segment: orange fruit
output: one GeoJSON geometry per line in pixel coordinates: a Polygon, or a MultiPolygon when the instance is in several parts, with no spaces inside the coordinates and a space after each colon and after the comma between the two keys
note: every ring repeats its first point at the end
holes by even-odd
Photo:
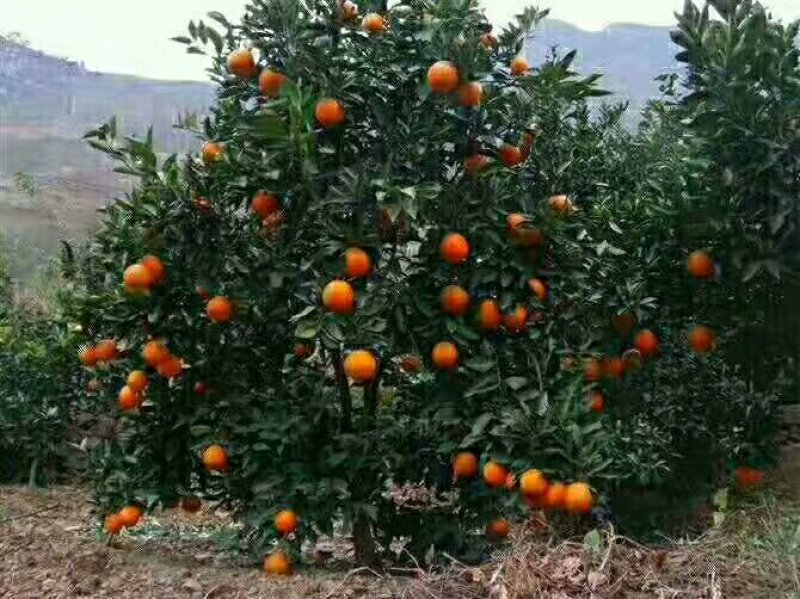
{"type": "Polygon", "coordinates": [[[440,61],[433,64],[429,69],[427,75],[427,80],[430,87],[434,93],[447,94],[452,93],[458,86],[460,78],[459,71],[451,62],[445,61],[440,61]]]}
{"type": "Polygon", "coordinates": [[[229,53],[227,60],[227,67],[229,71],[236,76],[242,78],[247,78],[254,77],[257,71],[255,61],[252,53],[249,49],[241,48],[229,53]]]}
{"type": "Polygon", "coordinates": [[[143,514],[143,510],[138,506],[132,504],[121,509],[119,513],[119,517],[122,523],[126,527],[132,527],[139,523],[143,514]]]}
{"type": "Polygon", "coordinates": [[[716,343],[716,338],[714,333],[708,326],[698,325],[691,330],[688,337],[689,339],[689,344],[695,353],[706,353],[715,349],[716,343]]]}
{"type": "Polygon", "coordinates": [[[257,215],[262,219],[266,218],[271,214],[279,210],[280,206],[279,199],[274,194],[263,191],[259,191],[252,200],[250,208],[257,215]]]}
{"type": "Polygon", "coordinates": [[[504,518],[499,518],[492,521],[487,528],[487,536],[491,539],[498,540],[506,538],[510,531],[510,523],[504,518]]]}
{"type": "Polygon", "coordinates": [[[713,277],[715,272],[715,266],[712,258],[706,251],[698,250],[691,253],[687,260],[687,270],[692,277],[700,279],[709,279],[713,277]]]}
{"type": "Polygon", "coordinates": [[[611,358],[607,358],[602,362],[603,371],[608,378],[621,379],[625,373],[625,362],[619,357],[613,357],[611,358]]]}
{"type": "Polygon", "coordinates": [[[639,331],[634,340],[634,345],[643,358],[651,357],[657,353],[659,348],[659,341],[656,335],[650,330],[646,330],[639,331]]]}
{"type": "Polygon", "coordinates": [[[275,98],[279,96],[283,85],[287,82],[287,78],[284,74],[268,69],[264,69],[259,76],[259,88],[262,94],[263,95],[270,98],[275,98]]]}
{"type": "Polygon", "coordinates": [[[206,469],[210,471],[224,471],[228,469],[229,465],[229,457],[227,451],[221,446],[217,444],[207,447],[203,452],[202,457],[202,461],[206,469]]]}
{"type": "Polygon", "coordinates": [[[567,487],[561,483],[555,483],[548,486],[542,498],[543,507],[551,509],[560,509],[566,506],[565,505],[567,487]]]}
{"type": "Polygon", "coordinates": [[[217,296],[208,301],[206,308],[206,315],[212,322],[219,323],[225,323],[230,321],[233,316],[233,304],[228,298],[221,296],[217,296]]]}
{"type": "Polygon", "coordinates": [[[734,472],[734,478],[737,487],[743,490],[749,490],[758,487],[763,483],[765,476],[763,471],[745,466],[739,466],[734,472]]]}
{"type": "Polygon", "coordinates": [[[504,486],[508,474],[508,470],[503,465],[490,461],[483,467],[483,477],[487,485],[493,488],[498,488],[504,486]]]}
{"type": "Polygon", "coordinates": [[[524,160],[523,152],[519,147],[509,144],[504,144],[500,151],[500,158],[504,165],[508,167],[514,167],[522,163],[524,160]]]}
{"type": "Polygon", "coordinates": [[[128,266],[123,273],[123,283],[128,291],[136,292],[140,292],[147,289],[153,285],[153,277],[149,269],[142,264],[139,263],[128,266]]]}
{"type": "Polygon", "coordinates": [[[360,248],[353,247],[346,250],[345,255],[345,267],[346,275],[351,278],[359,278],[368,277],[372,272],[373,268],[372,261],[368,253],[360,248]]]}
{"type": "Polygon", "coordinates": [[[463,316],[469,310],[470,304],[470,296],[468,292],[462,288],[456,285],[450,285],[445,287],[441,294],[441,301],[442,309],[448,314],[455,316],[463,316]]]}
{"type": "Polygon", "coordinates": [[[565,215],[570,213],[575,209],[569,197],[565,195],[557,195],[549,198],[550,205],[554,212],[559,215],[565,215]]]}
{"type": "Polygon", "coordinates": [[[494,49],[498,44],[498,40],[492,33],[488,32],[482,35],[480,39],[480,44],[486,49],[494,49]]]}
{"type": "Polygon", "coordinates": [[[470,255],[470,246],[467,240],[463,235],[456,233],[449,233],[442,241],[440,247],[440,252],[443,259],[447,262],[455,265],[462,264],[467,261],[470,255]]]}
{"type": "Polygon", "coordinates": [[[344,361],[344,369],[347,376],[357,383],[366,383],[374,380],[378,373],[378,362],[373,353],[366,350],[356,350],[348,354],[344,361]]]}
{"type": "Polygon", "coordinates": [[[530,469],[525,471],[520,478],[520,490],[523,495],[534,497],[540,496],[547,490],[548,482],[544,474],[539,469],[530,469]]]}
{"type": "Polygon", "coordinates": [[[319,101],[316,106],[315,112],[315,116],[317,120],[322,127],[327,129],[336,127],[340,125],[345,121],[346,115],[343,105],[337,99],[326,98],[319,101]]]}
{"type": "Polygon", "coordinates": [[[524,306],[520,305],[512,313],[504,315],[503,320],[506,331],[511,334],[521,334],[526,330],[529,314],[528,309],[524,306]]]}
{"type": "Polygon", "coordinates": [[[362,22],[362,27],[367,33],[374,34],[380,33],[386,30],[386,25],[382,16],[377,13],[370,13],[365,15],[362,22]]]}
{"type": "Polygon", "coordinates": [[[96,365],[99,359],[97,355],[96,348],[91,346],[83,346],[79,351],[79,359],[82,365],[90,368],[96,365]]]}
{"type": "Polygon", "coordinates": [[[201,510],[202,504],[200,499],[196,497],[185,497],[181,499],[180,505],[183,510],[188,513],[192,514],[196,513],[201,510]]]}
{"type": "Polygon", "coordinates": [[[128,375],[127,381],[127,385],[133,392],[139,393],[145,390],[149,383],[147,375],[143,371],[135,370],[128,375]]]}
{"type": "Polygon", "coordinates": [[[539,300],[543,302],[547,300],[548,294],[548,288],[545,282],[537,278],[533,278],[528,281],[528,285],[531,291],[539,300]]]}
{"type": "Polygon", "coordinates": [[[103,362],[109,362],[115,360],[118,356],[118,349],[117,344],[114,340],[106,339],[101,341],[96,345],[95,350],[98,361],[103,362]]]}
{"type": "Polygon", "coordinates": [[[146,343],[142,352],[142,356],[146,364],[151,367],[156,367],[170,357],[170,354],[162,342],[153,340],[146,343]]]}
{"type": "Polygon", "coordinates": [[[291,562],[284,552],[279,550],[266,557],[264,562],[263,569],[268,575],[275,576],[287,576],[292,574],[293,567],[291,562]]]}
{"type": "Polygon", "coordinates": [[[415,355],[408,355],[403,357],[400,363],[400,368],[405,372],[409,374],[413,374],[421,372],[423,368],[423,363],[419,356],[415,355]]]}
{"type": "Polygon", "coordinates": [[[153,255],[147,255],[142,259],[141,263],[149,272],[151,276],[153,285],[157,285],[162,284],[166,276],[166,268],[161,259],[153,255]]]}
{"type": "Polygon", "coordinates": [[[475,174],[487,168],[492,162],[491,158],[482,154],[473,154],[465,159],[464,163],[465,171],[469,174],[475,174]]]}
{"type": "Polygon", "coordinates": [[[587,382],[594,383],[598,382],[601,380],[603,373],[603,369],[601,363],[595,359],[591,359],[586,362],[584,373],[584,377],[587,382]]]}
{"type": "Polygon", "coordinates": [[[484,94],[484,90],[482,84],[475,81],[462,84],[458,89],[458,95],[460,104],[465,107],[478,107],[482,102],[484,94]]]}
{"type": "Polygon", "coordinates": [[[605,409],[605,398],[602,392],[596,390],[591,393],[590,398],[590,411],[600,414],[604,413],[605,409]]]}
{"type": "Polygon", "coordinates": [[[206,142],[202,148],[202,160],[204,164],[209,165],[219,161],[222,159],[224,152],[223,146],[221,144],[214,142],[206,142]]]}
{"type": "Polygon", "coordinates": [[[281,510],[275,517],[274,522],[276,529],[281,535],[285,536],[296,531],[299,526],[299,521],[297,515],[291,510],[281,510]]]}
{"type": "Polygon", "coordinates": [[[335,280],[327,284],[322,293],[322,298],[324,306],[330,311],[336,314],[345,315],[351,314],[355,311],[356,303],[356,295],[351,285],[345,281],[335,280]]]}
{"type": "Polygon", "coordinates": [[[174,356],[170,355],[156,366],[158,374],[167,379],[173,379],[182,375],[183,369],[183,364],[182,360],[174,356]]]}
{"type": "Polygon", "coordinates": [[[530,67],[526,59],[521,56],[519,56],[512,60],[510,67],[512,75],[516,76],[520,76],[528,72],[530,67]]]}
{"type": "Polygon", "coordinates": [[[482,330],[487,331],[495,331],[499,329],[503,321],[503,316],[498,303],[494,300],[489,299],[482,302],[479,307],[479,323],[482,330]]]}
{"type": "Polygon", "coordinates": [[[117,535],[123,530],[124,526],[119,514],[112,514],[107,516],[104,523],[104,527],[107,534],[112,535],[117,535]]]}
{"type": "Polygon", "coordinates": [[[565,497],[564,504],[568,512],[573,513],[587,513],[591,510],[593,503],[593,498],[591,490],[588,484],[579,482],[570,484],[567,488],[565,497]]]}
{"type": "Polygon", "coordinates": [[[457,454],[453,462],[453,469],[454,477],[458,480],[472,479],[478,474],[478,459],[473,453],[467,452],[463,452],[458,454],[457,454]]]}
{"type": "Polygon", "coordinates": [[[440,342],[432,349],[432,361],[437,368],[444,370],[451,370],[457,368],[459,364],[459,352],[457,347],[451,342],[440,342]]]}
{"type": "Polygon", "coordinates": [[[140,406],[141,400],[140,395],[128,386],[124,386],[120,391],[118,397],[118,405],[121,410],[126,411],[135,410],[140,406]]]}

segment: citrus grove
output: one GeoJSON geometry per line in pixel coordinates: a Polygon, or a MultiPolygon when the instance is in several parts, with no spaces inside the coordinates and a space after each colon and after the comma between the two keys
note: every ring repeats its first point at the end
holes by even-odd
{"type": "MultiPolygon", "coordinates": [[[[770,391],[748,388],[739,365],[725,357],[739,325],[725,304],[737,265],[722,269],[728,231],[686,232],[684,197],[670,189],[690,153],[707,146],[674,143],[649,173],[648,143],[623,132],[613,106],[593,120],[587,102],[604,94],[595,77],[581,78],[570,69],[574,53],[530,66],[522,50],[528,31],[547,13],[529,8],[501,32],[492,29],[474,0],[402,0],[395,2],[256,0],[239,24],[212,12],[213,25],[192,22],[188,37],[176,38],[194,52],[208,51],[218,98],[208,117],[189,126],[198,139],[195,155],[157,156],[151,138],[119,138],[113,122],[87,134],[91,144],[119,161],[118,170],[139,180],[131,195],[112,204],[87,253],[72,313],[85,336],[78,352],[83,380],[118,421],[118,434],[94,451],[98,514],[111,536],[137,524],[151,509],[179,506],[193,514],[208,500],[230,507],[243,524],[242,538],[270,574],[288,574],[302,555],[303,543],[345,526],[361,563],[378,564],[398,541],[420,560],[431,546],[466,558],[502,541],[533,512],[543,512],[551,525],[574,531],[611,519],[625,528],[668,526],[675,513],[728,479],[750,489],[761,481],[773,408],[770,391]],[[408,500],[408,488],[427,489],[427,501],[408,500]]],[[[664,108],[646,122],[666,138],[672,125],[664,108]]],[[[704,198],[710,189],[694,178],[686,184],[704,198]]]]}

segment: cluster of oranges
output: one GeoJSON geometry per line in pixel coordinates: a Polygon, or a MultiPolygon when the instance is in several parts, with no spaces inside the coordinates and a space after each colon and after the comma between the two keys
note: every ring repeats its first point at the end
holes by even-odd
{"type": "Polygon", "coordinates": [[[166,269],[162,261],[158,257],[151,255],[147,255],[139,262],[131,265],[126,268],[123,274],[123,282],[126,290],[131,293],[143,293],[149,291],[152,287],[160,285],[164,282],[166,275],[166,269]]]}
{"type": "Polygon", "coordinates": [[[116,341],[109,339],[105,339],[92,346],[88,345],[81,347],[79,351],[79,359],[82,365],[88,368],[92,368],[100,364],[107,364],[116,360],[119,356],[119,349],[116,341]]]}
{"type": "Polygon", "coordinates": [[[124,528],[130,528],[136,526],[142,518],[143,514],[143,510],[137,505],[129,505],[124,507],[118,512],[108,515],[105,520],[104,527],[108,535],[117,535],[121,533],[124,528]]]}
{"type": "MultiPolygon", "coordinates": [[[[563,510],[575,514],[584,514],[590,511],[594,503],[591,487],[582,481],[569,484],[550,482],[540,470],[532,469],[526,470],[518,478],[503,465],[493,461],[488,461],[482,471],[484,483],[491,488],[513,491],[519,486],[519,490],[528,506],[534,509],[563,510]]],[[[478,474],[479,464],[477,456],[470,452],[463,452],[456,455],[452,463],[454,477],[457,482],[474,479],[478,474]]],[[[510,528],[507,520],[501,518],[492,522],[487,528],[487,534],[492,538],[498,539],[507,536],[510,528]]]]}

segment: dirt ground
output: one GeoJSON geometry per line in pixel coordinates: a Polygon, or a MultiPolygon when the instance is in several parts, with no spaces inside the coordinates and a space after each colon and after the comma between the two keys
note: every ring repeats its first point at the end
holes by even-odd
{"type": "Polygon", "coordinates": [[[89,494],[85,489],[61,486],[38,491],[19,487],[0,488],[0,599],[68,597],[165,598],[349,598],[469,599],[483,597],[501,599],[544,597],[558,599],[620,597],[800,597],[800,447],[775,476],[769,490],[728,514],[724,525],[699,539],[665,542],[661,547],[644,547],[605,530],[593,548],[584,542],[555,542],[546,536],[521,534],[492,561],[476,569],[455,563],[437,572],[414,570],[382,574],[327,565],[302,567],[292,577],[284,579],[267,578],[255,564],[247,563],[231,551],[235,539],[229,518],[206,508],[197,516],[171,510],[147,516],[145,523],[109,543],[98,533],[90,511],[89,494]]]}

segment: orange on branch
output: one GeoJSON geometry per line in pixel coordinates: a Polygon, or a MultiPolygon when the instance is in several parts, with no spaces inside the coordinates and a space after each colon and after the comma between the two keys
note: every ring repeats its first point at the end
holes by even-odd
{"type": "Polygon", "coordinates": [[[447,61],[440,61],[433,64],[429,69],[427,75],[427,80],[430,87],[433,92],[441,94],[449,94],[456,90],[459,84],[460,76],[457,68],[451,63],[447,61]]]}
{"type": "Polygon", "coordinates": [[[142,356],[146,364],[151,367],[156,367],[170,357],[170,353],[169,352],[162,342],[153,340],[146,343],[142,352],[142,356]]]}
{"type": "Polygon", "coordinates": [[[567,488],[564,504],[568,512],[573,513],[587,513],[591,510],[593,503],[593,498],[591,490],[588,484],[580,482],[570,484],[567,488]]]}
{"type": "Polygon", "coordinates": [[[279,96],[284,84],[289,80],[284,74],[268,69],[264,69],[259,76],[259,87],[261,94],[269,98],[275,98],[279,96]]]}
{"type": "Polygon", "coordinates": [[[150,273],[152,280],[152,285],[159,285],[164,282],[166,275],[166,268],[161,259],[153,255],[147,255],[142,259],[141,263],[150,273]]]}
{"type": "Polygon", "coordinates": [[[120,509],[119,516],[124,526],[129,528],[134,526],[139,523],[143,515],[142,509],[136,505],[130,505],[120,509]]]}
{"type": "Polygon", "coordinates": [[[467,240],[463,235],[456,233],[449,233],[442,241],[440,247],[440,252],[443,259],[447,262],[454,265],[462,264],[467,261],[470,255],[470,246],[467,240]]]}
{"type": "Polygon", "coordinates": [[[431,355],[432,361],[436,367],[442,370],[452,370],[457,368],[459,364],[459,352],[457,346],[451,342],[439,342],[434,347],[431,355]]]}
{"type": "Polygon", "coordinates": [[[251,211],[257,215],[263,220],[273,213],[279,210],[280,204],[278,197],[274,194],[263,191],[259,191],[253,198],[250,207],[251,211]]]}
{"type": "Polygon", "coordinates": [[[548,288],[545,282],[537,278],[533,278],[528,281],[528,286],[531,291],[539,300],[543,302],[547,300],[548,294],[548,288]]]}
{"type": "Polygon", "coordinates": [[[529,65],[526,59],[522,56],[518,56],[511,61],[510,67],[512,75],[516,76],[520,76],[526,74],[529,70],[529,65]]]}
{"type": "Polygon", "coordinates": [[[479,82],[473,81],[464,84],[459,87],[458,90],[459,103],[465,107],[477,107],[482,103],[484,95],[484,90],[482,84],[479,82]]]}
{"type": "Polygon", "coordinates": [[[224,149],[222,145],[216,142],[210,142],[205,143],[202,147],[202,161],[207,166],[222,160],[224,153],[224,149]]]}
{"type": "Polygon", "coordinates": [[[357,383],[362,384],[370,382],[374,380],[378,374],[379,366],[378,361],[372,352],[365,350],[357,350],[349,353],[344,361],[344,369],[347,376],[357,383]]]}
{"type": "Polygon", "coordinates": [[[351,247],[346,250],[345,255],[345,266],[346,276],[353,278],[362,278],[367,277],[372,273],[373,267],[372,261],[368,253],[361,248],[351,247]]]}
{"type": "Polygon", "coordinates": [[[323,304],[327,309],[335,314],[344,315],[352,314],[355,310],[356,304],[356,294],[352,286],[345,281],[339,280],[334,280],[327,284],[323,291],[322,296],[323,304]]]}
{"type": "Polygon", "coordinates": [[[650,330],[645,329],[639,332],[636,336],[634,341],[634,345],[644,359],[656,354],[659,349],[659,341],[656,335],[650,330]]]}
{"type": "Polygon", "coordinates": [[[286,536],[296,531],[299,526],[299,519],[293,510],[281,510],[275,517],[274,522],[276,530],[283,536],[286,536]]]}
{"type": "Polygon", "coordinates": [[[503,465],[490,461],[484,466],[483,473],[484,480],[489,487],[496,488],[504,487],[508,473],[508,470],[503,465]]]}
{"type": "Polygon", "coordinates": [[[127,290],[133,292],[140,292],[148,289],[154,284],[153,276],[150,270],[140,263],[128,266],[123,273],[123,282],[127,290]]]}
{"type": "Polygon", "coordinates": [[[119,352],[117,344],[113,339],[106,339],[101,341],[95,346],[95,350],[98,361],[103,362],[109,362],[115,360],[118,356],[119,352]]]}
{"type": "Polygon", "coordinates": [[[252,53],[249,49],[241,48],[229,53],[227,60],[227,67],[229,71],[236,76],[242,78],[248,78],[256,76],[257,68],[252,53]]]}
{"type": "Polygon", "coordinates": [[[524,156],[522,151],[519,147],[509,144],[504,144],[500,151],[500,158],[504,165],[508,167],[516,167],[524,161],[524,156]]]}
{"type": "Polygon", "coordinates": [[[232,319],[234,310],[232,302],[227,297],[217,296],[208,301],[206,308],[206,315],[212,322],[219,323],[227,323],[232,319]]]}
{"type": "Polygon", "coordinates": [[[505,539],[510,534],[510,525],[507,519],[503,518],[499,518],[492,521],[487,528],[487,537],[491,540],[498,540],[505,539]]]}
{"type": "Polygon", "coordinates": [[[97,353],[96,348],[91,346],[83,346],[79,351],[79,359],[82,365],[86,367],[91,368],[95,366],[99,360],[97,353]]]}
{"type": "Polygon", "coordinates": [[[525,471],[520,478],[520,490],[523,495],[533,497],[541,496],[547,489],[548,483],[547,479],[541,471],[537,469],[530,469],[525,471]]]}
{"type": "Polygon", "coordinates": [[[327,98],[319,101],[316,106],[315,112],[315,116],[320,125],[326,129],[334,128],[344,123],[346,117],[346,113],[343,105],[336,99],[327,98]]]}
{"type": "Polygon", "coordinates": [[[177,357],[169,355],[156,366],[158,374],[165,378],[170,379],[178,378],[183,372],[183,361],[177,357]]]}
{"type": "Polygon", "coordinates": [[[128,386],[124,386],[120,391],[118,397],[118,405],[121,410],[128,411],[138,409],[141,403],[141,396],[135,391],[128,386]]]}
{"type": "Polygon", "coordinates": [[[229,466],[229,458],[228,453],[225,448],[218,444],[214,444],[206,448],[203,452],[202,457],[202,461],[206,469],[210,471],[226,471],[229,466]]]}
{"type": "Polygon", "coordinates": [[[712,258],[706,251],[698,250],[691,253],[687,260],[687,270],[692,277],[699,279],[709,279],[713,277],[715,273],[715,266],[712,258]]]}
{"type": "Polygon", "coordinates": [[[559,483],[555,483],[548,486],[542,497],[542,502],[544,508],[551,509],[563,509],[565,506],[567,491],[566,485],[559,483]]]}
{"type": "Polygon", "coordinates": [[[150,382],[145,372],[139,370],[135,370],[130,373],[127,378],[127,385],[133,392],[139,393],[145,390],[150,382]]]}
{"type": "Polygon", "coordinates": [[[502,326],[503,320],[503,316],[497,301],[489,299],[482,302],[479,307],[479,314],[478,316],[480,328],[485,331],[496,331],[502,326]]]}
{"type": "Polygon", "coordinates": [[[283,551],[279,550],[266,557],[263,566],[264,571],[271,576],[288,576],[292,574],[293,568],[292,563],[283,551]]]}
{"type": "Polygon", "coordinates": [[[519,305],[512,313],[504,315],[503,322],[507,332],[511,334],[521,334],[526,330],[529,317],[529,311],[525,306],[519,305]]]}
{"type": "Polygon", "coordinates": [[[453,473],[456,480],[464,480],[474,478],[478,472],[478,459],[473,453],[467,452],[462,452],[457,455],[453,461],[453,473]]]}
{"type": "Polygon", "coordinates": [[[448,314],[454,316],[462,316],[468,312],[470,305],[470,296],[468,292],[462,288],[456,285],[450,285],[445,287],[441,294],[441,301],[442,309],[448,314]]]}
{"type": "Polygon", "coordinates": [[[688,337],[690,346],[695,353],[708,353],[715,349],[716,345],[716,337],[712,329],[706,326],[698,325],[691,330],[688,337]]]}
{"type": "Polygon", "coordinates": [[[386,30],[386,25],[382,16],[377,13],[370,13],[365,15],[362,21],[362,28],[367,32],[371,34],[375,34],[383,32],[386,30]]]}

